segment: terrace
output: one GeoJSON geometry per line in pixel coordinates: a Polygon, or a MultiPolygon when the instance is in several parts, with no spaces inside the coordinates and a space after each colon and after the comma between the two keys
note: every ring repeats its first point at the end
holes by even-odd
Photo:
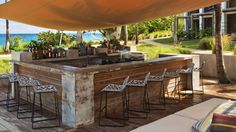
{"type": "MultiPolygon", "coordinates": [[[[123,131],[129,131],[134,129],[138,127],[152,122],[167,116],[171,114],[186,108],[202,102],[212,98],[222,98],[236,100],[235,94],[236,94],[235,90],[235,86],[222,86],[218,85],[217,81],[213,79],[206,78],[204,81],[205,91],[205,95],[196,95],[195,94],[193,98],[187,98],[183,99],[182,103],[178,104],[179,105],[173,104],[167,104],[166,109],[167,110],[162,110],[152,111],[148,117],[147,119],[132,119],[126,122],[127,123],[126,127],[116,128],[118,127],[112,128],[114,127],[100,127],[98,124],[98,119],[95,120],[95,123],[92,124],[87,126],[83,126],[77,129],[73,129],[66,127],[62,127],[46,129],[38,130],[37,131],[47,132],[48,131],[53,131],[57,132],[64,131],[75,132],[73,131],[87,132],[102,131],[107,132],[112,131],[116,132],[123,131]]],[[[16,118],[16,113],[14,112],[7,112],[5,107],[1,105],[0,110],[1,121],[0,122],[1,128],[0,130],[5,130],[16,131],[17,129],[20,131],[27,131],[31,132],[36,130],[31,129],[31,120],[27,119],[20,120],[16,118]]],[[[1,91],[1,95],[5,95],[5,91],[1,91]]],[[[141,117],[144,115],[140,114],[138,115],[141,117]]],[[[107,121],[114,122],[113,120],[109,120],[107,121]]]]}
{"type": "MultiPolygon", "coordinates": [[[[215,63],[209,61],[205,62],[202,56],[192,54],[188,55],[176,54],[160,54],[158,58],[147,60],[147,54],[143,52],[137,52],[133,46],[122,45],[111,39],[96,47],[86,46],[83,43],[76,45],[77,49],[70,49],[66,50],[62,48],[48,47],[42,43],[41,47],[37,47],[38,43],[36,42],[28,48],[28,51],[20,52],[12,52],[12,57],[13,73],[1,74],[0,78],[1,98],[3,103],[0,108],[0,129],[3,131],[118,131],[169,131],[180,128],[180,131],[192,131],[194,124],[207,119],[213,119],[212,123],[206,129],[211,129],[215,128],[214,123],[215,113],[225,116],[229,116],[232,112],[232,118],[234,118],[234,102],[226,99],[236,100],[235,95],[235,86],[229,85],[219,85],[217,80],[206,78],[211,75],[205,74],[216,69],[210,67],[215,63]],[[231,108],[220,112],[219,111],[222,105],[231,108]],[[211,117],[205,118],[209,112],[211,117]],[[177,115],[181,113],[185,115],[177,115]]],[[[15,0],[0,6],[0,17],[9,19],[38,26],[63,30],[84,30],[97,29],[117,26],[175,14],[186,11],[194,10],[198,8],[211,5],[222,1],[221,0],[207,1],[200,2],[196,0],[187,1],[177,0],[170,4],[163,0],[146,2],[145,0],[138,1],[136,6],[129,2],[123,7],[123,1],[112,1],[115,2],[107,5],[108,1],[84,2],[73,0],[69,2],[64,0],[60,0],[56,2],[51,2],[39,0],[32,1],[26,0],[31,6],[26,8],[22,1],[15,0]],[[163,7],[157,10],[156,6],[163,7]],[[27,11],[30,15],[24,16],[27,11]],[[177,6],[182,4],[190,6],[177,6]],[[19,9],[16,13],[15,8],[19,9]],[[92,6],[94,10],[90,10],[92,6]]]]}

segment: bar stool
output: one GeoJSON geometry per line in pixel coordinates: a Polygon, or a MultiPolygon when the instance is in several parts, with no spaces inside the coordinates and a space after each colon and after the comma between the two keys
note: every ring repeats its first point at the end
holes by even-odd
{"type": "MultiPolygon", "coordinates": [[[[8,80],[9,82],[9,78],[10,74],[0,74],[0,80],[8,80]]],[[[4,99],[0,101],[2,103],[0,105],[3,106],[1,105],[6,105],[6,103],[8,95],[7,95],[6,99],[4,99]]],[[[8,88],[7,91],[8,89],[7,94],[10,92],[8,92],[9,90],[9,86],[8,88]]]]}
{"type": "MultiPolygon", "coordinates": [[[[159,75],[150,75],[148,81],[149,82],[155,82],[160,83],[160,89],[159,98],[159,102],[161,102],[162,97],[163,99],[163,104],[165,109],[165,102],[166,104],[165,99],[165,92],[164,83],[164,79],[167,69],[165,68],[161,75],[157,76],[159,75]]],[[[159,105],[161,104],[157,104],[151,103],[149,102],[150,107],[152,105],[159,105]]],[[[151,109],[154,110],[156,109],[151,109]]],[[[148,90],[148,87],[147,88],[148,90]]]]}
{"type": "Polygon", "coordinates": [[[12,102],[12,103],[9,101],[14,101],[16,96],[17,87],[17,83],[19,78],[19,75],[16,73],[13,73],[9,74],[8,78],[9,80],[8,86],[7,97],[6,104],[7,110],[8,112],[12,112],[16,110],[10,110],[10,108],[15,107],[17,106],[17,102],[12,102]],[[14,98],[11,99],[10,97],[11,87],[13,83],[14,87],[14,98]]]}
{"type": "MultiPolygon", "coordinates": [[[[144,113],[146,113],[146,118],[147,118],[149,111],[150,113],[149,99],[147,89],[147,82],[150,75],[150,72],[148,72],[145,76],[144,80],[131,80],[130,83],[129,81],[127,85],[128,89],[128,97],[127,99],[128,105],[127,109],[128,108],[128,116],[130,119],[129,115],[129,111],[144,113]],[[130,109],[130,94],[129,89],[132,88],[136,88],[141,89],[141,87],[144,91],[143,96],[143,110],[140,110],[130,109]]],[[[132,117],[135,118],[137,117],[132,117]]]]}
{"type": "Polygon", "coordinates": [[[103,88],[100,94],[101,94],[100,102],[99,119],[99,126],[106,126],[121,127],[125,126],[125,120],[127,120],[127,101],[126,103],[127,99],[125,90],[128,80],[129,80],[129,76],[124,79],[126,80],[124,80],[122,85],[112,84],[107,85],[104,89],[103,88]],[[107,114],[107,97],[108,93],[118,93],[122,94],[122,99],[123,109],[122,116],[124,116],[120,118],[112,117],[108,117],[107,114]],[[102,125],[101,122],[102,117],[102,113],[105,108],[105,116],[106,118],[117,119],[123,120],[123,125],[102,125]],[[103,94],[105,94],[105,105],[103,108],[102,106],[103,94]]]}
{"type": "Polygon", "coordinates": [[[195,90],[203,93],[201,94],[204,94],[204,88],[203,77],[202,73],[205,67],[206,63],[206,61],[203,61],[200,67],[194,68],[193,71],[198,72],[200,72],[200,78],[201,86],[202,90],[198,91],[200,90],[195,90]]]}
{"type": "MultiPolygon", "coordinates": [[[[33,78],[28,78],[24,76],[20,76],[18,81],[19,87],[18,85],[17,95],[18,101],[17,116],[18,119],[31,118],[31,116],[29,117],[19,117],[19,115],[25,113],[32,112],[31,107],[31,95],[30,97],[31,93],[30,92],[32,87],[35,86],[39,86],[40,84],[41,83],[37,80],[31,79],[33,78]],[[21,103],[21,91],[24,87],[25,88],[26,94],[26,103],[24,104],[21,103]],[[20,107],[25,105],[29,105],[29,109],[24,109],[20,107]]],[[[41,101],[41,94],[39,94],[40,99],[41,101]]],[[[39,109],[42,110],[42,107],[39,109]]]]}
{"type": "MultiPolygon", "coordinates": [[[[45,128],[57,127],[60,126],[59,110],[58,106],[57,91],[56,87],[53,85],[34,85],[33,87],[34,91],[33,96],[32,113],[31,119],[32,125],[32,129],[45,128]],[[35,118],[39,118],[35,116],[35,105],[36,95],[39,94],[41,96],[40,94],[47,94],[45,93],[49,94],[50,93],[54,95],[54,103],[55,107],[54,107],[56,115],[54,116],[56,117],[51,118],[41,119],[35,120],[35,118]],[[38,127],[34,127],[34,123],[42,122],[46,121],[50,121],[48,120],[58,120],[58,124],[56,125],[51,125],[38,127]]],[[[42,101],[41,99],[39,100],[40,108],[42,108],[42,101]]]]}
{"type": "MultiPolygon", "coordinates": [[[[165,78],[171,79],[175,79],[174,84],[174,89],[171,93],[172,96],[174,93],[174,97],[175,99],[175,95],[178,94],[178,101],[179,103],[181,99],[180,94],[179,83],[178,85],[180,76],[179,73],[179,69],[178,69],[174,72],[172,72],[166,71],[165,76],[165,78]]],[[[167,89],[167,94],[169,97],[169,93],[167,89]]]]}
{"type": "MultiPolygon", "coordinates": [[[[190,67],[186,68],[180,68],[178,72],[179,72],[180,75],[186,75],[186,77],[190,76],[190,84],[191,94],[193,95],[194,94],[193,83],[193,77],[192,79],[194,66],[196,64],[192,63],[190,67]]],[[[187,82],[185,82],[180,80],[179,81],[178,85],[179,83],[179,85],[182,84],[182,85],[185,84],[186,84],[187,87],[188,85],[188,79],[187,77],[185,81],[187,82]]],[[[185,94],[187,94],[186,91],[185,89],[185,94]]]]}

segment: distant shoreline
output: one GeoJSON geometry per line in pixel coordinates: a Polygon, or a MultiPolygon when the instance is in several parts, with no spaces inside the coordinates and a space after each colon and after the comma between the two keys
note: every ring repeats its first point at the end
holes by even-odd
{"type": "MultiPolygon", "coordinates": [[[[83,39],[85,42],[94,41],[102,41],[104,40],[104,36],[103,38],[102,34],[90,33],[86,32],[88,33],[84,33],[83,35],[83,39]]],[[[39,33],[33,34],[35,33],[24,34],[26,33],[20,33],[16,34],[10,34],[11,39],[17,36],[20,36],[22,38],[22,42],[30,42],[32,40],[37,40],[37,34],[39,33]]],[[[5,43],[6,39],[6,34],[1,34],[0,32],[0,47],[5,45],[6,41],[5,43]]],[[[65,34],[76,35],[75,33],[74,33],[67,33],[65,34]]]]}

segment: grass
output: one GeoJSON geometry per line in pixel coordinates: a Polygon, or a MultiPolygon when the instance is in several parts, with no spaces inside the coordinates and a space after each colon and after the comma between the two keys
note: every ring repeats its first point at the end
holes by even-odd
{"type": "Polygon", "coordinates": [[[162,38],[154,40],[156,42],[164,44],[173,44],[174,42],[173,38],[171,37],[167,37],[169,38],[162,38]]]}
{"type": "Polygon", "coordinates": [[[144,33],[139,35],[139,39],[152,39],[156,38],[167,37],[172,35],[172,31],[156,31],[148,34],[144,33]]]}
{"type": "Polygon", "coordinates": [[[11,59],[11,55],[7,54],[3,54],[1,55],[0,56],[0,74],[4,73],[8,73],[12,71],[12,66],[10,61],[11,59]]]}
{"type": "Polygon", "coordinates": [[[180,44],[181,44],[183,48],[197,49],[199,49],[199,41],[201,40],[197,39],[194,39],[196,40],[191,40],[181,41],[180,44]]]}
{"type": "MultiPolygon", "coordinates": [[[[187,40],[179,42],[179,44],[177,45],[179,45],[183,48],[198,49],[199,49],[199,41],[201,40],[198,39],[194,39],[196,40],[187,40]]],[[[156,39],[155,42],[156,42],[164,44],[175,45],[174,42],[173,38],[171,37],[167,38],[156,39]]]]}
{"type": "Polygon", "coordinates": [[[170,53],[185,54],[191,54],[191,51],[187,50],[183,48],[177,48],[179,47],[171,48],[157,46],[150,44],[145,43],[141,43],[137,48],[137,51],[145,52],[148,53],[148,59],[151,59],[158,58],[159,54],[164,53],[170,53]]]}

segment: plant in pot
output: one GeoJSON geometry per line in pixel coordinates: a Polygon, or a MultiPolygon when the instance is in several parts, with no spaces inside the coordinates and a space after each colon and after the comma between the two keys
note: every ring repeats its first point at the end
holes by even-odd
{"type": "Polygon", "coordinates": [[[99,43],[102,44],[96,48],[96,53],[99,54],[104,53],[108,53],[109,41],[105,40],[99,43]]]}

